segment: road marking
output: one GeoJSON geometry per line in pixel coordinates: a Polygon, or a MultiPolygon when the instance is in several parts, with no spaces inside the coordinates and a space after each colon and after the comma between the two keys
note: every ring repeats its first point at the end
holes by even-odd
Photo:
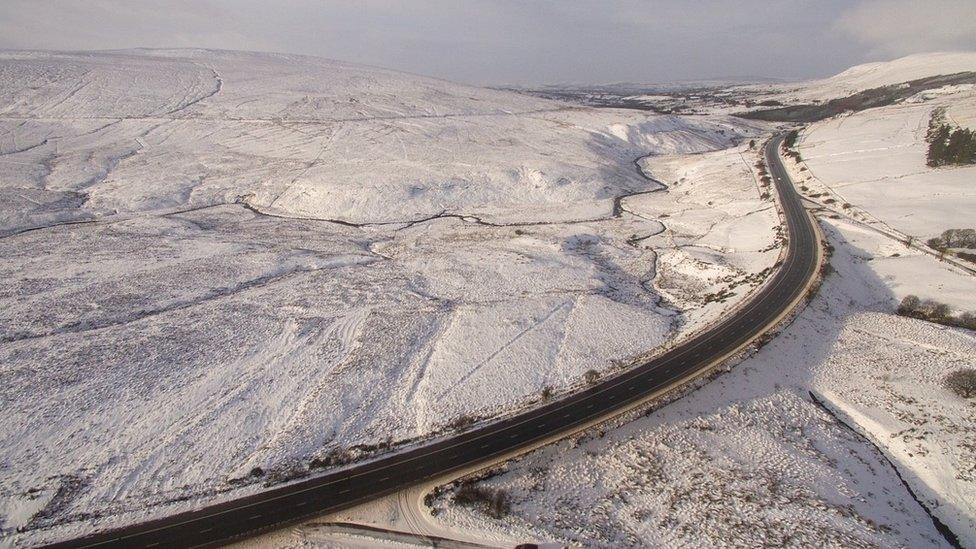
{"type": "Polygon", "coordinates": [[[212,530],[212,528],[206,528],[208,529],[199,530],[198,534],[199,533],[204,533],[208,532],[212,530]]]}
{"type": "Polygon", "coordinates": [[[303,501],[298,503],[297,504],[296,502],[295,507],[299,507],[303,506],[307,504],[307,501],[303,501]]]}
{"type": "Polygon", "coordinates": [[[249,520],[252,520],[257,519],[262,517],[262,515],[260,514],[259,514],[249,517],[249,520]]]}
{"type": "Polygon", "coordinates": [[[351,490],[349,489],[344,489],[339,491],[339,494],[343,494],[348,492],[351,490]]]}

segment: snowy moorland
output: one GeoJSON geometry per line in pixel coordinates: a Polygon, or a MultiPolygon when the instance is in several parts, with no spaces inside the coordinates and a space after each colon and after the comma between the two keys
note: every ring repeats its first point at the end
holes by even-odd
{"type": "Polygon", "coordinates": [[[780,253],[776,210],[756,185],[743,140],[761,131],[756,124],[722,116],[687,118],[582,107],[309,57],[183,50],[62,54],[10,52],[0,54],[0,304],[0,447],[0,527],[7,542],[33,542],[161,515],[310,473],[313,460],[353,460],[398,443],[447,432],[461,418],[487,418],[528,405],[547,387],[568,391],[588,369],[609,369],[685,335],[741,300],[762,281],[780,253]],[[715,150],[721,166],[689,171],[685,155],[715,150]]]}
{"type": "MultiPolygon", "coordinates": [[[[908,293],[947,303],[956,311],[976,311],[976,279],[970,271],[941,259],[917,239],[972,224],[973,167],[930,168],[925,165],[925,135],[931,111],[943,107],[953,124],[971,127],[976,104],[971,90],[963,87],[923,93],[899,104],[817,122],[800,133],[801,162],[791,161],[788,167],[817,215],[833,253],[825,280],[816,297],[771,343],[701,389],[622,427],[600,430],[529,454],[476,483],[482,492],[507,494],[510,510],[502,519],[482,506],[455,503],[459,485],[447,486],[432,503],[437,516],[430,519],[444,529],[517,539],[571,542],[610,547],[637,543],[668,546],[804,545],[886,547],[948,546],[942,524],[963,547],[976,547],[976,402],[949,391],[943,382],[948,373],[974,365],[976,337],[972,331],[895,315],[896,306],[908,293]]],[[[864,88],[948,72],[976,70],[975,54],[935,54],[857,68],[827,80],[796,88],[809,96],[829,99],[864,88]]],[[[721,151],[680,163],[683,170],[703,173],[722,164],[721,151]]]]}

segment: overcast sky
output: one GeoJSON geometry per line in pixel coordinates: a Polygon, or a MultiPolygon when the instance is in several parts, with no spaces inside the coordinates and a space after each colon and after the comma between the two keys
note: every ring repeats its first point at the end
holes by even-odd
{"type": "Polygon", "coordinates": [[[723,0],[612,1],[584,0],[369,0],[351,1],[271,0],[0,0],[0,47],[18,49],[110,49],[140,47],[199,47],[300,53],[374,65],[477,84],[526,84],[572,82],[645,82],[738,77],[799,78],[825,76],[861,62],[888,59],[920,51],[976,49],[976,0],[723,0]]]}

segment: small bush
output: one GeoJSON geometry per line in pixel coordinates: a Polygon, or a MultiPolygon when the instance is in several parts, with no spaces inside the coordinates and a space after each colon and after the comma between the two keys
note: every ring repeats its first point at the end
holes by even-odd
{"type": "Polygon", "coordinates": [[[976,369],[969,368],[965,368],[953,372],[947,375],[944,381],[945,386],[950,390],[961,397],[966,398],[971,398],[976,397],[976,369]]]}
{"type": "Polygon", "coordinates": [[[935,303],[931,309],[929,314],[932,318],[937,319],[946,319],[950,317],[951,313],[951,308],[947,304],[941,303],[935,303]]]}
{"type": "Polygon", "coordinates": [[[786,137],[784,138],[783,145],[786,149],[792,149],[795,145],[798,138],[799,132],[798,130],[792,130],[786,134],[786,137]]]}
{"type": "Polygon", "coordinates": [[[897,310],[898,314],[904,316],[909,316],[919,310],[921,306],[921,299],[914,295],[908,295],[904,297],[897,310]]]}
{"type": "Polygon", "coordinates": [[[591,385],[600,379],[600,374],[596,370],[590,369],[585,372],[583,377],[585,382],[591,385]]]}
{"type": "Polygon", "coordinates": [[[508,495],[502,490],[496,490],[478,485],[472,482],[465,482],[459,488],[454,496],[454,502],[461,505],[476,506],[482,507],[492,518],[500,519],[509,514],[511,510],[511,506],[508,495]]]}
{"type": "Polygon", "coordinates": [[[541,395],[543,400],[548,400],[552,398],[553,394],[553,390],[551,386],[547,386],[542,389],[542,391],[541,395]]]}

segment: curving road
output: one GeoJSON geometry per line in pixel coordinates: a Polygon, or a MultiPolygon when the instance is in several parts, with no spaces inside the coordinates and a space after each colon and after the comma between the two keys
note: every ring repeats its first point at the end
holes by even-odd
{"type": "Polygon", "coordinates": [[[801,301],[818,269],[821,251],[813,221],[800,202],[778,155],[783,136],[771,138],[764,151],[786,219],[789,238],[786,259],[771,280],[748,302],[710,328],[649,361],[588,388],[542,406],[447,439],[438,440],[365,463],[220,504],[137,525],[62,542],[52,547],[155,547],[217,545],[357,504],[420,482],[492,462],[568,434],[629,409],[666,390],[674,388],[741,350],[779,321],[801,301]]]}

